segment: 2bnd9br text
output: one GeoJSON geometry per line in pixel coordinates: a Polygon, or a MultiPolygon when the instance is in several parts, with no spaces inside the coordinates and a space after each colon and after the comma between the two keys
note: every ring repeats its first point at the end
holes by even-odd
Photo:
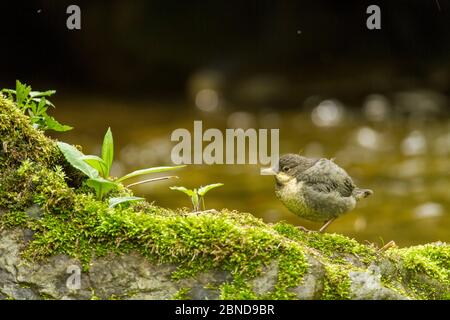
{"type": "Polygon", "coordinates": [[[225,305],[221,304],[219,307],[219,314],[224,315],[274,315],[275,313],[274,309],[274,305],[263,305],[265,304],[253,305],[243,304],[237,305],[229,304],[225,305]]]}

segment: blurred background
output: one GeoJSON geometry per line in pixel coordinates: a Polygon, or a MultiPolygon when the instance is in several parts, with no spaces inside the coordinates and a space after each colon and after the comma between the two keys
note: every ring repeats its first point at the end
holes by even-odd
{"type": "MultiPolygon", "coordinates": [[[[111,125],[116,145],[116,157],[112,174],[119,175],[144,167],[170,164],[171,132],[178,128],[193,130],[193,120],[203,120],[203,128],[280,128],[280,153],[298,152],[311,157],[334,157],[336,162],[348,171],[359,186],[374,189],[375,195],[360,203],[357,209],[334,222],[328,230],[381,244],[393,239],[399,246],[450,239],[450,0],[384,1],[184,1],[44,1],[30,0],[20,4],[2,3],[0,62],[0,88],[14,88],[16,79],[31,85],[35,90],[56,89],[58,94],[52,99],[57,108],[50,113],[63,123],[75,126],[71,132],[51,135],[59,139],[83,146],[85,153],[99,153],[104,132],[111,125]],[[66,27],[66,7],[77,3],[81,9],[81,30],[70,31],[66,27]],[[381,7],[381,30],[368,30],[366,9],[372,3],[381,7]]],[[[192,165],[177,172],[180,179],[136,187],[134,192],[161,206],[172,208],[191,205],[182,193],[169,190],[169,185],[182,185],[190,188],[223,181],[224,186],[209,193],[206,198],[206,208],[227,208],[250,212],[268,222],[285,221],[317,230],[319,224],[307,222],[290,213],[274,196],[274,177],[259,175],[259,166],[241,165],[192,165]]]]}

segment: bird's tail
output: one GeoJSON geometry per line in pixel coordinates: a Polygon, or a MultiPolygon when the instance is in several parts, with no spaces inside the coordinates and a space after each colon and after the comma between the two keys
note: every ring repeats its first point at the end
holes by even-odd
{"type": "Polygon", "coordinates": [[[358,200],[365,198],[373,194],[373,191],[369,189],[362,189],[356,188],[353,192],[353,196],[358,200]]]}

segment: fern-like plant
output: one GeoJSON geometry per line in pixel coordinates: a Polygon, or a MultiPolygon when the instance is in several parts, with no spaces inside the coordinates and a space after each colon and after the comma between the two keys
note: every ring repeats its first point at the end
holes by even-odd
{"type": "Polygon", "coordinates": [[[223,183],[217,183],[199,187],[201,188],[188,189],[182,186],[174,186],[169,189],[179,191],[184,193],[191,198],[191,200],[193,207],[193,211],[195,212],[200,210],[200,203],[202,203],[203,209],[203,210],[207,209],[205,207],[205,203],[204,198],[207,192],[208,192],[212,189],[222,186],[223,186],[223,183]]]}

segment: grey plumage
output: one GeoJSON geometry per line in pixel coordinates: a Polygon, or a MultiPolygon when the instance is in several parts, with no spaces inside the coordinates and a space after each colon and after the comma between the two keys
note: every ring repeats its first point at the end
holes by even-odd
{"type": "Polygon", "coordinates": [[[311,159],[294,154],[288,154],[282,156],[279,161],[278,169],[276,172],[276,195],[290,211],[306,219],[314,221],[327,221],[335,218],[351,210],[355,207],[357,201],[372,194],[371,190],[357,188],[351,178],[344,169],[341,168],[331,160],[325,159],[311,159]]]}

